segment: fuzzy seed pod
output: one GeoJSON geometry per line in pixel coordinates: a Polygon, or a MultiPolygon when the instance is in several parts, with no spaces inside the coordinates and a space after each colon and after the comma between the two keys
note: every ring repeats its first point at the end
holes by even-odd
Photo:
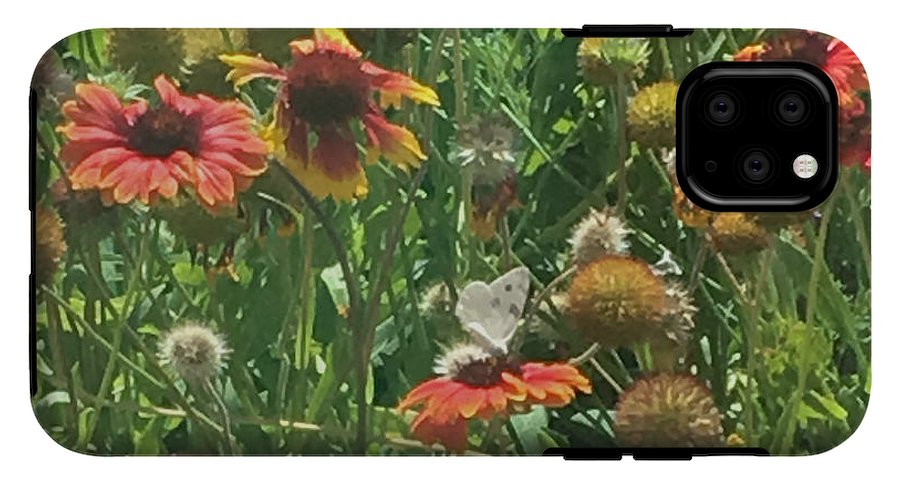
{"type": "Polygon", "coordinates": [[[695,377],[690,375],[660,374],[654,376],[644,377],[634,382],[631,387],[622,393],[617,404],[614,428],[619,445],[625,447],[717,447],[723,444],[722,416],[715,404],[709,388],[695,377]]]}
{"type": "Polygon", "coordinates": [[[161,363],[168,366],[179,376],[187,382],[193,384],[201,384],[216,376],[224,365],[224,360],[230,352],[222,336],[215,333],[209,326],[195,322],[189,322],[172,329],[164,335],[160,344],[159,353],[161,363]]]}
{"type": "Polygon", "coordinates": [[[570,240],[572,247],[574,261],[576,265],[583,266],[607,254],[627,254],[630,244],[626,238],[633,232],[623,220],[618,217],[610,210],[598,211],[592,208],[589,213],[576,225],[570,240]]]}
{"type": "Polygon", "coordinates": [[[42,285],[48,285],[52,283],[54,274],[58,268],[60,260],[67,250],[62,221],[56,211],[41,204],[37,204],[35,208],[35,281],[38,288],[42,285]]]}
{"type": "Polygon", "coordinates": [[[669,81],[663,81],[641,88],[629,103],[627,114],[627,122],[629,137],[645,148],[658,149],[675,147],[676,98],[678,87],[676,83],[669,81]]]}

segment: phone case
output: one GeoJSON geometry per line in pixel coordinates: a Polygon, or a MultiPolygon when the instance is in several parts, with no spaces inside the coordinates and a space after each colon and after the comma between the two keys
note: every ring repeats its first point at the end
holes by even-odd
{"type": "Polygon", "coordinates": [[[797,30],[619,28],[553,29],[100,29],[73,34],[52,47],[37,65],[32,86],[32,403],[39,425],[60,445],[78,452],[101,455],[358,455],[443,454],[679,457],[694,454],[810,455],[832,449],[852,434],[864,416],[870,389],[870,99],[866,71],[847,45],[822,33],[797,30]],[[837,190],[817,209],[801,213],[712,213],[696,207],[682,194],[672,173],[678,82],[698,64],[719,61],[791,60],[812,63],[828,73],[840,96],[840,175],[837,190]]]}

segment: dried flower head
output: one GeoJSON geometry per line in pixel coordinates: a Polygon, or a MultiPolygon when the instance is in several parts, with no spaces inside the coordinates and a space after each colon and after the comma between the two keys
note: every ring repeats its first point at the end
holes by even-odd
{"type": "Polygon", "coordinates": [[[180,76],[185,56],[185,39],[182,30],[169,28],[165,29],[159,28],[148,29],[142,28],[123,28],[107,30],[107,46],[109,58],[113,65],[124,71],[133,70],[135,80],[142,83],[149,84],[161,74],[176,78],[180,76]]]}
{"type": "Polygon", "coordinates": [[[625,447],[712,447],[721,446],[723,442],[722,416],[715,404],[709,388],[695,377],[690,375],[658,374],[635,381],[631,387],[622,393],[617,404],[614,428],[619,445],[625,447]]]}
{"type": "Polygon", "coordinates": [[[191,198],[182,196],[161,202],[153,210],[159,217],[167,222],[169,231],[181,238],[190,246],[196,246],[200,245],[206,247],[216,244],[232,241],[249,228],[247,219],[238,207],[224,207],[212,213],[205,209],[191,198]]]}
{"type": "Polygon", "coordinates": [[[226,79],[229,68],[218,59],[218,55],[234,51],[243,51],[248,49],[248,34],[246,29],[183,29],[187,64],[184,76],[184,92],[194,94],[202,93],[220,98],[235,97],[234,87],[226,79]]]}
{"type": "Polygon", "coordinates": [[[461,126],[458,134],[457,143],[458,147],[455,154],[460,166],[471,173],[474,185],[493,185],[498,184],[506,178],[509,168],[516,160],[513,153],[514,133],[506,118],[502,115],[478,116],[461,126]]]}
{"type": "Polygon", "coordinates": [[[609,209],[601,211],[592,208],[588,214],[576,225],[570,240],[575,264],[583,266],[607,254],[627,254],[630,246],[627,237],[633,232],[622,219],[618,217],[609,209]]]}
{"type": "Polygon", "coordinates": [[[506,175],[502,181],[496,184],[486,183],[473,185],[471,194],[473,203],[471,219],[471,228],[477,237],[486,241],[492,239],[496,234],[498,224],[511,208],[519,207],[521,203],[518,198],[518,175],[512,164],[505,164],[506,175]]]}
{"type": "Polygon", "coordinates": [[[224,365],[224,361],[230,351],[227,347],[223,337],[217,334],[207,325],[196,322],[189,322],[170,330],[163,336],[159,351],[161,363],[168,366],[187,382],[194,384],[201,384],[216,376],[224,365]]]}
{"type": "Polygon", "coordinates": [[[733,212],[717,213],[709,229],[712,244],[715,248],[725,254],[733,254],[737,255],[746,253],[759,251],[767,247],[770,241],[766,227],[761,224],[758,216],[749,213],[733,212]]]}
{"type": "Polygon", "coordinates": [[[628,38],[585,38],[580,43],[577,54],[578,63],[586,80],[597,85],[614,85],[620,76],[626,82],[641,78],[648,63],[650,48],[646,39],[628,38]]]}
{"type": "Polygon", "coordinates": [[[627,346],[643,342],[662,342],[683,341],[692,325],[692,313],[686,310],[692,306],[686,296],[655,273],[649,263],[632,257],[620,255],[605,255],[580,269],[574,278],[568,290],[567,314],[570,325],[590,339],[608,348],[627,346]]]}
{"type": "Polygon", "coordinates": [[[685,226],[695,228],[706,228],[712,223],[715,213],[701,208],[688,199],[682,190],[677,180],[675,163],[676,157],[676,151],[674,149],[664,151],[662,159],[667,171],[673,190],[673,198],[672,205],[673,211],[676,216],[685,226]]]}
{"type": "Polygon", "coordinates": [[[656,149],[675,147],[676,97],[679,85],[671,81],[663,81],[641,88],[635,95],[628,106],[627,115],[628,132],[631,139],[638,142],[642,147],[656,149]]]}
{"type": "Polygon", "coordinates": [[[35,281],[38,288],[42,285],[51,284],[53,276],[58,267],[60,260],[67,250],[62,221],[56,211],[41,204],[37,204],[35,208],[35,281]]]}
{"type": "Polygon", "coordinates": [[[42,109],[46,105],[55,109],[58,105],[74,96],[74,81],[72,77],[63,67],[61,58],[55,50],[50,49],[43,55],[35,69],[31,85],[37,94],[38,110],[42,109]]]}

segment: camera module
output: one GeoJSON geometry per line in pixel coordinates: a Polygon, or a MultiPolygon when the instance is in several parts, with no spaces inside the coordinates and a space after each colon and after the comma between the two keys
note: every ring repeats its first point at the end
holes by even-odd
{"type": "Polygon", "coordinates": [[[778,118],[783,122],[790,125],[795,125],[800,123],[806,118],[807,110],[807,104],[804,98],[801,94],[794,92],[789,92],[780,96],[776,104],[778,118]]]}
{"type": "Polygon", "coordinates": [[[736,117],[738,109],[735,98],[729,94],[724,92],[718,92],[709,97],[707,105],[707,111],[708,117],[714,124],[723,125],[730,123],[736,117]]]}
{"type": "Polygon", "coordinates": [[[740,165],[740,172],[744,180],[752,184],[763,184],[769,179],[774,172],[771,158],[764,152],[760,150],[753,150],[745,155],[741,160],[740,165]]]}

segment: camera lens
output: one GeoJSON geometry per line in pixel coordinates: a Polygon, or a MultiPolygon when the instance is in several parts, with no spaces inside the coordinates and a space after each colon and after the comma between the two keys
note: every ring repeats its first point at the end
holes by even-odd
{"type": "Polygon", "coordinates": [[[707,114],[709,119],[716,124],[723,125],[732,121],[737,114],[738,108],[734,97],[726,93],[720,92],[710,96],[707,105],[707,114]]]}
{"type": "Polygon", "coordinates": [[[783,95],[778,99],[777,108],[778,117],[784,122],[788,124],[797,124],[801,122],[806,118],[807,110],[807,105],[803,96],[798,93],[790,92],[783,95]]]}
{"type": "Polygon", "coordinates": [[[740,169],[741,174],[746,181],[755,184],[760,184],[766,182],[771,176],[773,172],[773,166],[771,161],[766,153],[757,150],[749,153],[742,159],[740,169]]]}

